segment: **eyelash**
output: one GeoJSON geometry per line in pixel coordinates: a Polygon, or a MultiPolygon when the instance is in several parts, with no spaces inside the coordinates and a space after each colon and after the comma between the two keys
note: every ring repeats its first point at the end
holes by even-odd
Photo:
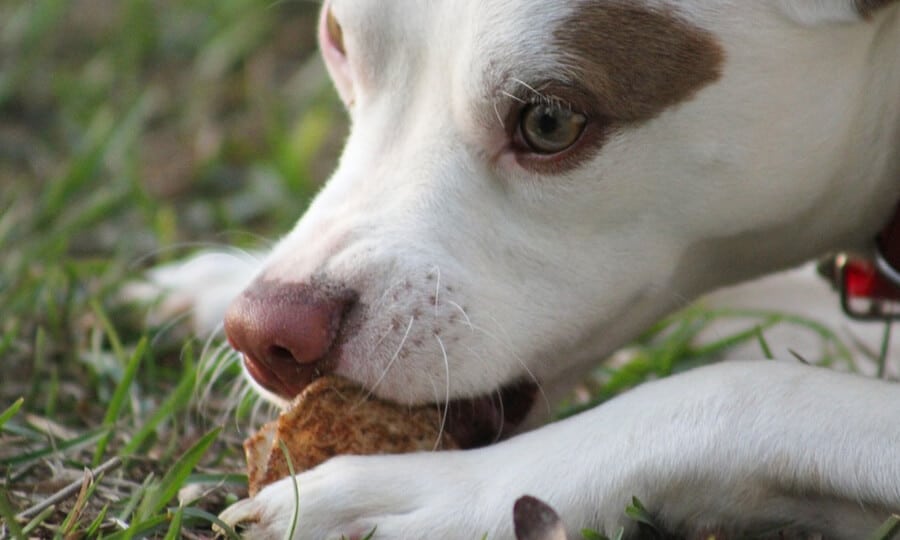
{"type": "Polygon", "coordinates": [[[552,93],[526,88],[519,94],[502,92],[507,99],[505,120],[501,122],[509,142],[508,149],[514,157],[517,164],[524,169],[543,174],[559,174],[575,166],[589,154],[590,147],[602,142],[609,126],[601,126],[588,111],[584,111],[573,102],[552,93]],[[524,111],[536,105],[548,105],[556,109],[578,112],[587,118],[587,123],[580,140],[571,148],[552,155],[544,155],[533,152],[524,142],[521,132],[521,127],[524,111]]]}
{"type": "Polygon", "coordinates": [[[550,95],[529,91],[527,96],[518,96],[504,92],[504,96],[511,100],[506,110],[510,111],[507,116],[513,118],[517,121],[521,116],[522,112],[529,107],[540,105],[546,105],[551,107],[555,110],[565,110],[572,111],[576,110],[572,103],[565,99],[554,95],[550,95]]]}

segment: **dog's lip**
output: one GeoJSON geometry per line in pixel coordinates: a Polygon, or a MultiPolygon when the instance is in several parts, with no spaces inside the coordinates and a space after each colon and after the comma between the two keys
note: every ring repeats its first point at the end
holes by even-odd
{"type": "MultiPolygon", "coordinates": [[[[490,445],[511,435],[527,416],[536,400],[538,389],[536,383],[519,381],[502,386],[493,393],[473,398],[464,398],[451,400],[448,405],[439,407],[443,426],[461,448],[468,449],[490,445]]],[[[267,363],[243,354],[243,364],[248,374],[265,389],[287,399],[297,395],[316,377],[311,374],[291,380],[286,380],[278,375],[279,371],[267,363]]]]}
{"type": "Polygon", "coordinates": [[[525,420],[535,403],[538,391],[537,385],[529,381],[519,381],[503,386],[493,393],[476,398],[451,400],[447,407],[445,429],[462,449],[468,449],[486,446],[508,437],[515,432],[517,427],[525,420]]]}
{"type": "Polygon", "coordinates": [[[252,379],[265,389],[285,399],[291,399],[302,391],[316,376],[309,370],[301,370],[299,365],[292,359],[274,357],[261,360],[244,353],[241,354],[243,366],[252,379]],[[281,373],[289,373],[293,371],[295,376],[288,378],[280,376],[281,373]],[[272,364],[284,364],[279,367],[272,364]]]}

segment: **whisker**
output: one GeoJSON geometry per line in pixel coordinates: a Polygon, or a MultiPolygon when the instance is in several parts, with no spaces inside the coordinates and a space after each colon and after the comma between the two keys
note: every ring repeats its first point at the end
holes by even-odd
{"type": "Polygon", "coordinates": [[[218,419],[218,423],[225,424],[229,418],[233,418],[235,426],[239,432],[242,431],[238,416],[238,412],[245,399],[251,399],[255,400],[259,398],[253,391],[252,387],[247,380],[242,377],[237,377],[232,381],[229,389],[225,397],[225,406],[219,415],[218,419]]]}
{"type": "Polygon", "coordinates": [[[224,372],[236,363],[237,359],[233,352],[229,350],[227,346],[224,345],[217,348],[214,359],[202,362],[198,369],[198,379],[197,383],[198,387],[202,385],[202,388],[198,388],[197,397],[205,403],[208,402],[209,398],[213,393],[216,383],[223,379],[224,372]]]}
{"type": "Polygon", "coordinates": [[[499,387],[496,391],[497,397],[499,404],[500,422],[498,427],[497,432],[493,441],[495,443],[501,439],[504,427],[505,427],[505,412],[502,393],[499,387]]]}
{"type": "Polygon", "coordinates": [[[381,305],[384,301],[388,294],[392,292],[403,283],[404,279],[403,278],[399,278],[385,288],[382,294],[377,301],[372,304],[375,305],[381,305]]]}
{"type": "Polygon", "coordinates": [[[533,93],[541,99],[546,99],[545,95],[543,94],[527,83],[517,78],[513,77],[510,80],[524,87],[533,93]]]}
{"type": "Polygon", "coordinates": [[[256,399],[250,413],[251,425],[259,425],[258,419],[264,406],[267,409],[265,415],[267,417],[271,417],[274,415],[272,409],[272,404],[265,400],[261,399],[256,399]]]}
{"type": "MultiPolygon", "coordinates": [[[[209,352],[212,347],[212,345],[216,338],[224,328],[224,322],[220,322],[208,335],[200,352],[200,365],[202,366],[206,363],[206,359],[209,358],[209,352]]],[[[219,352],[228,346],[227,342],[221,342],[215,349],[215,355],[218,355],[219,352]]]]}
{"type": "Polygon", "coordinates": [[[500,114],[498,106],[496,100],[495,100],[493,104],[493,108],[497,119],[503,131],[505,131],[506,130],[505,123],[500,114]]]}
{"type": "Polygon", "coordinates": [[[507,97],[521,104],[525,104],[528,102],[527,101],[506,91],[501,91],[502,94],[507,97]]]}
{"type": "Polygon", "coordinates": [[[218,423],[224,423],[228,417],[235,415],[239,407],[250,388],[250,383],[241,375],[226,375],[233,368],[240,365],[240,353],[232,349],[227,341],[215,341],[220,334],[224,324],[220,323],[208,336],[201,350],[200,357],[197,367],[197,376],[194,401],[199,403],[199,411],[206,417],[215,417],[218,423]],[[230,376],[231,380],[227,392],[219,401],[211,398],[218,393],[215,390],[217,385],[225,382],[230,376]],[[219,404],[215,415],[209,410],[214,404],[219,404]]]}
{"type": "Polygon", "coordinates": [[[380,376],[375,383],[371,386],[366,395],[360,402],[360,404],[370,398],[379,385],[380,385],[394,364],[403,348],[412,328],[415,318],[415,317],[411,315],[409,323],[398,347],[380,376]]]}
{"type": "Polygon", "coordinates": [[[196,384],[199,390],[201,385],[205,384],[202,390],[198,392],[198,397],[205,398],[212,394],[213,386],[221,377],[225,370],[239,360],[239,355],[231,349],[229,344],[225,341],[221,342],[213,349],[213,343],[223,326],[221,322],[205,341],[200,353],[200,360],[197,367],[198,373],[196,384]]]}
{"type": "Polygon", "coordinates": [[[448,356],[446,350],[442,341],[437,334],[433,334],[441,349],[443,357],[445,370],[445,377],[446,381],[445,386],[445,404],[442,418],[441,419],[438,436],[433,450],[437,450],[444,433],[449,410],[450,396],[450,370],[448,356]]]}
{"type": "MultiPolygon", "coordinates": [[[[444,302],[454,307],[461,313],[472,332],[478,331],[498,344],[522,366],[528,376],[538,389],[547,410],[548,415],[552,416],[552,406],[549,398],[539,380],[527,365],[515,351],[512,346],[508,335],[498,320],[494,316],[489,316],[490,320],[503,332],[506,339],[502,339],[486,329],[473,323],[465,310],[459,304],[452,300],[444,300],[444,302]]],[[[468,351],[475,356],[480,356],[470,349],[468,351]]]]}
{"type": "Polygon", "coordinates": [[[492,316],[488,316],[506,337],[505,341],[494,334],[479,326],[473,324],[473,329],[481,332],[486,336],[492,339],[509,353],[522,367],[530,379],[534,382],[540,393],[547,409],[548,415],[552,416],[552,406],[550,400],[535,374],[531,370],[528,366],[515,351],[512,347],[508,336],[500,323],[492,316]]]}
{"type": "MultiPolygon", "coordinates": [[[[253,386],[241,378],[235,381],[229,394],[227,400],[235,402],[235,407],[222,416],[226,419],[230,417],[234,421],[234,426],[238,432],[242,432],[244,427],[240,421],[238,411],[240,404],[249,399],[254,401],[254,407],[259,397],[254,391],[253,386]]],[[[256,426],[254,419],[251,414],[249,421],[249,426],[256,426]]]]}
{"type": "Polygon", "coordinates": [[[457,303],[451,300],[445,300],[445,302],[456,308],[463,316],[468,326],[469,326],[470,330],[474,331],[475,329],[468,315],[464,309],[457,303]]]}
{"type": "MultiPolygon", "coordinates": [[[[248,418],[250,426],[257,426],[262,424],[258,420],[259,416],[260,418],[261,410],[265,404],[263,400],[253,401],[249,414],[249,418],[248,418]]],[[[249,395],[245,393],[242,399],[246,399],[249,395]]],[[[238,421],[237,415],[235,415],[235,420],[238,421]]]]}
{"type": "Polygon", "coordinates": [[[372,348],[372,353],[375,353],[380,347],[383,342],[387,337],[391,335],[396,328],[393,322],[391,325],[378,341],[375,344],[372,348]]]}
{"type": "MultiPolygon", "coordinates": [[[[153,337],[150,343],[150,348],[156,347],[161,339],[173,328],[181,323],[192,315],[191,311],[186,311],[186,312],[173,316],[171,319],[160,327],[153,337]]],[[[145,324],[145,326],[149,326],[149,324],[145,324]]]]}
{"type": "MultiPolygon", "coordinates": [[[[442,420],[446,415],[445,410],[449,409],[449,403],[445,404],[442,410],[441,401],[438,388],[433,378],[429,378],[429,382],[431,383],[434,397],[433,402],[436,410],[438,423],[440,424],[442,420]]],[[[443,430],[440,430],[435,440],[433,451],[438,448],[442,439],[443,430]]]]}

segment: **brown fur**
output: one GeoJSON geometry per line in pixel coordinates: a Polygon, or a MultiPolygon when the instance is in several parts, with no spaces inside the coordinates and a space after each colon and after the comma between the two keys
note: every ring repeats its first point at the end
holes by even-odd
{"type": "Polygon", "coordinates": [[[638,122],[652,118],[667,108],[691,98],[695,92],[718,79],[724,59],[724,52],[712,34],[690,24],[671,13],[625,2],[584,2],[555,32],[556,45],[563,51],[562,62],[567,72],[594,95],[601,108],[600,112],[613,121],[638,122]]]}

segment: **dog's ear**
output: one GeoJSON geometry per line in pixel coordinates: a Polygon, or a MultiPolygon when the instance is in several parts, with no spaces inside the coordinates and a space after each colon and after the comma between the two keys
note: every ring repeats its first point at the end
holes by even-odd
{"type": "Polygon", "coordinates": [[[789,16],[802,24],[809,25],[828,23],[842,23],[863,21],[869,19],[882,9],[890,5],[900,3],[896,0],[779,0],[779,4],[789,16]]]}

